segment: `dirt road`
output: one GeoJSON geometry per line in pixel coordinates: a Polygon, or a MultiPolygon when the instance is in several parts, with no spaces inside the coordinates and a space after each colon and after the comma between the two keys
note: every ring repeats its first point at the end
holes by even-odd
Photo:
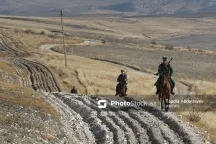
{"type": "Polygon", "coordinates": [[[5,62],[6,62],[13,67],[17,74],[20,78],[20,84],[27,87],[31,87],[36,91],[40,89],[47,92],[57,92],[61,91],[61,89],[55,77],[49,68],[42,64],[38,62],[31,61],[21,57],[26,53],[16,47],[13,42],[10,38],[6,37],[2,34],[0,34],[0,50],[8,53],[10,57],[6,58],[5,57],[5,62]]]}
{"type": "Polygon", "coordinates": [[[52,105],[59,111],[62,117],[61,118],[65,128],[64,128],[70,138],[71,143],[76,143],[91,144],[95,143],[102,144],[113,144],[133,144],[137,143],[144,144],[150,143],[155,144],[200,144],[204,144],[204,139],[202,135],[199,130],[195,128],[191,125],[185,123],[181,120],[174,114],[169,112],[165,113],[161,111],[155,107],[150,106],[132,107],[119,107],[111,105],[111,101],[122,101],[124,100],[112,97],[103,97],[83,96],[79,96],[70,94],[62,93],[46,93],[40,92],[48,101],[52,105]],[[107,105],[108,105],[106,109],[99,109],[97,103],[97,98],[107,100],[107,105]]]}

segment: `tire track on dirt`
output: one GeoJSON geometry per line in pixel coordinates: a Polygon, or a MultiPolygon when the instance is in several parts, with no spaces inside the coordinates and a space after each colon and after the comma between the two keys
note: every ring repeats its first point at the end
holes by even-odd
{"type": "MultiPolygon", "coordinates": [[[[162,144],[166,143],[175,144],[203,144],[204,140],[203,135],[199,132],[194,127],[187,125],[179,119],[172,113],[165,113],[154,107],[140,107],[137,109],[130,107],[123,108],[117,107],[112,106],[109,104],[110,100],[120,100],[114,97],[110,98],[102,97],[98,99],[108,99],[108,105],[106,109],[99,109],[97,105],[97,98],[90,96],[78,96],[73,94],[55,93],[53,94],[47,94],[51,97],[55,97],[58,105],[57,107],[62,105],[67,105],[67,110],[74,111],[82,117],[83,122],[87,123],[87,126],[92,133],[96,143],[98,144],[105,143],[111,143],[133,144],[140,143],[162,144]],[[62,102],[60,105],[60,101],[62,102]]],[[[81,140],[79,138],[80,142],[85,142],[85,139],[81,140]]],[[[55,101],[53,101],[53,105],[55,105],[55,101]]]]}
{"type": "Polygon", "coordinates": [[[54,107],[55,107],[62,117],[61,116],[61,121],[63,121],[64,131],[68,134],[70,142],[71,143],[79,143],[90,144],[94,144],[95,142],[94,136],[93,135],[89,128],[89,127],[88,123],[85,123],[79,113],[77,113],[71,109],[58,98],[57,99],[54,95],[50,95],[49,93],[49,96],[45,95],[44,94],[40,92],[40,94],[44,96],[44,98],[50,99],[49,100],[50,104],[54,107]],[[82,142],[80,141],[83,140],[82,142]]]}
{"type": "MultiPolygon", "coordinates": [[[[125,122],[124,123],[125,126],[126,124],[126,129],[130,131],[130,135],[126,138],[128,143],[147,143],[149,138],[147,137],[142,137],[142,135],[146,135],[146,131],[144,129],[140,129],[141,127],[141,125],[140,125],[132,118],[127,117],[127,114],[124,114],[124,112],[120,113],[119,112],[117,108],[112,108],[108,102],[108,107],[111,108],[109,112],[109,115],[108,116],[113,118],[114,117],[113,121],[116,122],[117,125],[118,125],[117,123],[120,123],[115,121],[116,118],[118,118],[120,122],[125,122]],[[133,136],[134,134],[134,137],[131,139],[131,136],[133,136]],[[111,115],[110,113],[111,111],[112,113],[111,115]],[[136,138],[136,139],[132,139],[134,138],[136,138]]],[[[97,110],[101,110],[99,109],[98,109],[97,104],[95,100],[95,99],[90,98],[89,101],[91,102],[90,106],[94,107],[97,110]]]]}
{"type": "Polygon", "coordinates": [[[61,100],[71,108],[75,111],[81,115],[84,121],[84,122],[89,123],[90,127],[90,129],[94,135],[95,139],[96,139],[96,143],[102,143],[106,144],[115,142],[114,141],[113,138],[113,134],[108,128],[101,120],[97,118],[97,113],[98,112],[94,111],[84,104],[83,102],[72,99],[74,100],[69,99],[71,100],[67,99],[69,98],[60,97],[61,100]]]}
{"type": "Polygon", "coordinates": [[[142,106],[142,109],[148,112],[159,119],[164,123],[168,125],[170,129],[174,131],[182,140],[184,143],[191,144],[195,142],[198,143],[196,144],[202,144],[202,141],[200,141],[196,142],[199,138],[199,137],[196,133],[194,128],[190,125],[188,125],[182,121],[177,118],[177,116],[176,116],[171,113],[165,113],[161,111],[158,108],[149,106],[145,105],[147,106],[142,106]]]}
{"type": "MultiPolygon", "coordinates": [[[[38,68],[39,66],[39,70],[38,73],[40,73],[44,80],[42,82],[40,81],[39,80],[39,84],[44,83],[46,87],[45,89],[50,92],[53,91],[60,91],[60,89],[51,71],[49,71],[46,67],[41,64],[35,62],[29,61],[27,62],[33,65],[31,66],[35,66],[33,67],[38,68]]],[[[27,61],[26,59],[25,61],[27,61]]]]}
{"type": "Polygon", "coordinates": [[[127,142],[124,140],[126,140],[124,132],[115,122],[112,118],[109,117],[109,113],[105,112],[107,111],[102,111],[93,105],[92,106],[92,102],[88,99],[83,98],[85,99],[83,99],[79,97],[75,99],[78,100],[82,102],[86,105],[91,109],[97,111],[98,117],[98,118],[102,120],[102,122],[106,124],[111,131],[113,131],[113,133],[114,143],[121,144],[123,144],[127,142]]]}
{"type": "MultiPolygon", "coordinates": [[[[125,122],[129,122],[129,125],[134,125],[131,123],[137,123],[137,122],[146,130],[145,133],[150,136],[149,137],[145,137],[145,140],[149,139],[152,143],[155,143],[162,144],[166,142],[175,144],[176,143],[179,141],[181,141],[177,136],[173,134],[174,132],[168,128],[168,126],[164,125],[165,124],[149,113],[145,113],[143,112],[141,116],[138,112],[138,114],[135,114],[130,110],[129,109],[127,114],[117,113],[116,115],[115,111],[119,109],[115,108],[113,108],[108,104],[110,111],[117,116],[117,115],[121,118],[125,120],[125,122]],[[160,139],[157,139],[157,137],[160,137],[160,139]],[[163,124],[163,128],[161,125],[163,124]],[[151,118],[151,120],[148,119],[151,118]],[[133,122],[130,121],[132,120],[133,122]],[[148,123],[145,122],[147,121],[148,123]]],[[[93,103],[87,105],[91,105],[93,104],[95,106],[90,106],[97,110],[97,105],[93,99],[91,99],[89,100],[93,103]]],[[[143,141],[142,137],[141,139],[140,136],[141,135],[136,135],[136,136],[139,141],[139,143],[147,143],[147,141],[143,141]]],[[[141,133],[143,134],[143,130],[138,130],[138,132],[137,131],[133,133],[141,133]]],[[[140,126],[135,126],[130,129],[139,129],[140,126]]],[[[83,98],[79,98],[80,100],[83,98]]],[[[109,116],[108,114],[107,116],[109,116]]]]}
{"type": "Polygon", "coordinates": [[[61,90],[52,72],[45,66],[39,63],[28,60],[21,58],[14,58],[9,60],[12,66],[20,77],[21,77],[23,81],[24,87],[25,85],[24,83],[28,83],[29,86],[30,84],[32,88],[36,91],[40,89],[46,92],[60,92],[61,90]],[[23,74],[24,73],[26,74],[23,74]]]}
{"type": "Polygon", "coordinates": [[[26,53],[20,49],[15,47],[15,45],[13,44],[11,39],[2,34],[0,34],[0,46],[3,51],[6,51],[15,56],[20,56],[28,54],[26,53]],[[11,46],[8,45],[10,44],[11,46]],[[7,42],[6,40],[7,38],[7,42]]]}
{"type": "Polygon", "coordinates": [[[10,38],[6,37],[2,34],[0,34],[0,44],[1,50],[3,50],[12,54],[11,57],[7,59],[8,64],[12,66],[16,72],[22,82],[21,82],[23,86],[30,86],[36,91],[40,89],[47,92],[52,92],[56,91],[57,92],[61,91],[60,87],[53,73],[45,65],[22,58],[17,58],[25,54],[27,54],[15,46],[10,38]]]}

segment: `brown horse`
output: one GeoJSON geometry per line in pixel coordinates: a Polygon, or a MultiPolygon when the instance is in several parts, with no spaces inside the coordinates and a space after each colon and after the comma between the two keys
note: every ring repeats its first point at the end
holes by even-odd
{"type": "Polygon", "coordinates": [[[171,90],[170,77],[165,75],[163,77],[163,84],[160,90],[159,99],[161,105],[161,109],[163,109],[165,105],[165,112],[166,111],[170,110],[169,109],[169,105],[170,95],[171,90]]]}
{"type": "Polygon", "coordinates": [[[119,83],[118,91],[119,93],[120,98],[121,97],[125,97],[126,95],[126,83],[119,83]]]}

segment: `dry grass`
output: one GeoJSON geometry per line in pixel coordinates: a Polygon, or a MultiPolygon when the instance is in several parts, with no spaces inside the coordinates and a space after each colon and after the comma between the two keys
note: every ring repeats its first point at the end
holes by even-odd
{"type": "MultiPolygon", "coordinates": [[[[216,118],[216,114],[214,111],[211,111],[207,112],[198,112],[197,114],[199,114],[199,120],[196,122],[190,122],[194,125],[200,128],[201,128],[205,135],[205,136],[211,140],[216,140],[216,134],[215,136],[216,130],[216,122],[215,124],[216,118]]],[[[215,96],[216,92],[216,90],[215,83],[211,82],[200,81],[196,80],[197,81],[189,80],[182,80],[182,82],[189,86],[191,89],[195,91],[197,95],[211,95],[215,96]]],[[[190,115],[192,115],[188,112],[180,113],[184,117],[185,121],[190,121],[190,115]]],[[[196,116],[196,112],[195,114],[196,116]]]]}
{"type": "Polygon", "coordinates": [[[10,84],[10,85],[6,83],[0,81],[0,85],[4,87],[5,89],[5,91],[4,92],[0,94],[0,100],[4,103],[8,105],[13,105],[24,106],[24,107],[33,109],[38,110],[46,114],[48,113],[53,115],[55,118],[59,118],[59,116],[55,109],[53,108],[47,103],[45,101],[42,97],[38,95],[29,88],[25,88],[21,86],[17,85],[10,84]]]}
{"type": "Polygon", "coordinates": [[[14,76],[15,75],[15,71],[7,64],[4,62],[0,61],[0,65],[1,69],[5,71],[9,74],[14,76]]]}
{"type": "Polygon", "coordinates": [[[77,87],[79,93],[86,93],[86,91],[91,94],[114,95],[115,93],[115,87],[117,83],[116,80],[119,74],[121,69],[128,69],[128,77],[129,81],[128,88],[129,86],[128,94],[133,95],[149,95],[154,93],[155,89],[153,86],[155,78],[148,74],[146,74],[129,69],[123,66],[102,62],[97,61],[82,57],[76,56],[71,56],[73,55],[68,56],[68,68],[64,68],[64,58],[62,54],[54,53],[54,52],[44,56],[40,59],[43,63],[46,61],[49,66],[58,74],[61,79],[63,83],[62,83],[66,91],[70,91],[73,85],[77,87]]]}
{"type": "Polygon", "coordinates": [[[135,48],[137,49],[141,49],[146,50],[144,49],[153,50],[169,50],[181,52],[189,52],[199,54],[210,55],[214,54],[215,56],[216,52],[216,51],[208,50],[201,50],[194,48],[188,47],[188,48],[176,46],[174,48],[174,46],[169,44],[165,45],[160,44],[156,44],[155,41],[152,41],[151,44],[147,44],[140,46],[134,46],[133,49],[135,48]]]}
{"type": "Polygon", "coordinates": [[[203,81],[196,80],[192,80],[186,79],[188,80],[179,80],[183,83],[189,86],[190,88],[191,89],[195,91],[197,95],[215,95],[216,93],[216,88],[215,83],[211,82],[203,81]]]}
{"type": "MultiPolygon", "coordinates": [[[[11,39],[14,44],[21,49],[28,52],[33,51],[37,51],[37,49],[40,45],[45,44],[53,44],[53,43],[57,44],[61,44],[62,42],[62,37],[60,36],[54,36],[58,34],[56,34],[44,29],[33,29],[16,28],[12,27],[14,28],[4,29],[0,29],[0,33],[4,34],[5,35],[11,39]],[[45,32],[45,34],[40,34],[43,32],[45,32]],[[52,35],[55,37],[50,37],[50,35],[52,35]],[[27,33],[26,32],[26,31],[32,31],[27,33]]],[[[82,42],[82,40],[75,37],[65,37],[65,42],[69,44],[71,43],[73,44],[77,42],[78,43],[82,42]]]]}
{"type": "Polygon", "coordinates": [[[216,134],[215,136],[216,130],[216,125],[215,120],[216,122],[216,116],[215,112],[208,112],[204,114],[202,118],[201,116],[201,120],[197,123],[195,125],[202,128],[203,130],[207,130],[207,136],[208,134],[209,133],[210,138],[216,140],[216,134]]]}
{"type": "MultiPolygon", "coordinates": [[[[215,124],[216,118],[216,113],[212,111],[213,112],[206,112],[200,116],[200,120],[196,122],[191,122],[190,119],[190,113],[188,112],[180,112],[179,115],[181,115],[184,120],[185,121],[189,122],[194,125],[200,128],[203,132],[205,136],[208,140],[216,140],[216,134],[215,136],[216,130],[216,122],[215,124]]],[[[201,113],[203,112],[198,112],[201,113]]]]}
{"type": "MultiPolygon", "coordinates": [[[[35,93],[31,88],[27,88],[22,86],[18,83],[12,83],[7,81],[9,80],[1,79],[0,77],[0,101],[8,105],[16,105],[23,106],[27,108],[31,108],[37,110],[38,110],[46,114],[48,113],[52,114],[55,118],[59,118],[59,116],[55,109],[51,107],[48,103],[46,103],[44,99],[35,93]]],[[[15,79],[17,79],[17,77],[13,69],[8,65],[3,62],[0,62],[0,67],[3,72],[8,74],[11,77],[15,79]]]]}
{"type": "MultiPolygon", "coordinates": [[[[92,17],[88,17],[90,18],[84,17],[86,18],[65,18],[64,22],[66,26],[65,27],[65,31],[82,32],[91,32],[114,36],[125,37],[130,37],[146,39],[167,39],[180,37],[184,36],[197,35],[209,33],[214,32],[206,30],[206,28],[215,28],[215,18],[205,18],[201,19],[199,18],[195,19],[195,18],[191,19],[169,18],[137,18],[139,19],[133,18],[104,18],[100,17],[98,18],[92,17]]],[[[41,29],[48,29],[52,24],[52,28],[57,30],[61,30],[60,22],[60,18],[51,18],[29,17],[25,17],[28,19],[33,19],[34,21],[30,21],[14,20],[0,18],[0,22],[2,26],[7,26],[20,27],[33,28],[37,27],[41,29]],[[40,23],[33,22],[40,21],[40,23]],[[42,22],[45,21],[46,23],[42,22]]],[[[16,18],[22,18],[21,16],[16,18]]]]}

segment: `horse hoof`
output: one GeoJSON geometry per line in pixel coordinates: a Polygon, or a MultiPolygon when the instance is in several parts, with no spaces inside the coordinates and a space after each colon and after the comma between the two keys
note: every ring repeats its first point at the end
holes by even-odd
{"type": "Polygon", "coordinates": [[[165,108],[165,111],[168,112],[169,110],[169,108],[165,108]]]}

